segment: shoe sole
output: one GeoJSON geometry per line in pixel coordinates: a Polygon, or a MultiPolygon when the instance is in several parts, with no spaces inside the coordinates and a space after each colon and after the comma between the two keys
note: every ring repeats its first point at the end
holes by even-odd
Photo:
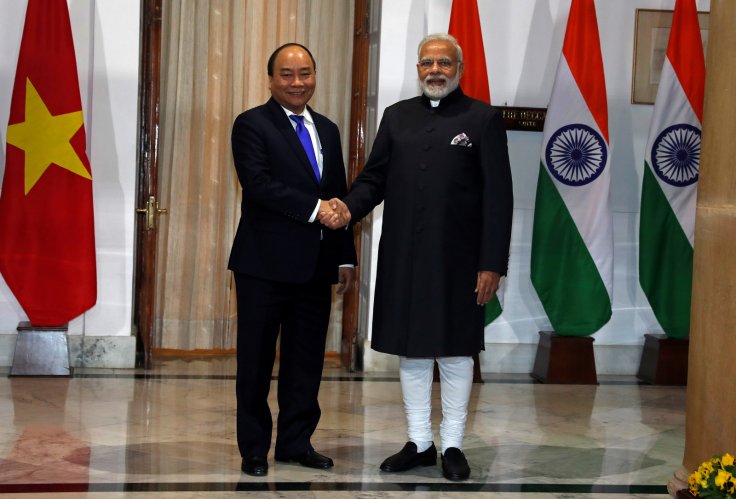
{"type": "Polygon", "coordinates": [[[469,473],[467,474],[452,474],[443,472],[443,476],[447,479],[453,481],[463,481],[468,479],[470,475],[469,473]]]}
{"type": "Polygon", "coordinates": [[[276,462],[285,463],[297,464],[304,467],[315,469],[320,469],[325,470],[334,467],[334,462],[321,466],[316,466],[304,464],[294,459],[275,459],[276,462]]]}

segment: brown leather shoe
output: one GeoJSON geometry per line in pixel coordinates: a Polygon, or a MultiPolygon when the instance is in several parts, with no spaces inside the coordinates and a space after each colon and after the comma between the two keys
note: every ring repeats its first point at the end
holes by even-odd
{"type": "Polygon", "coordinates": [[[403,472],[418,466],[431,466],[436,464],[437,452],[434,442],[427,450],[421,452],[417,452],[417,447],[415,443],[411,442],[407,442],[401,451],[391,456],[384,460],[380,467],[381,471],[392,472],[403,472]]]}

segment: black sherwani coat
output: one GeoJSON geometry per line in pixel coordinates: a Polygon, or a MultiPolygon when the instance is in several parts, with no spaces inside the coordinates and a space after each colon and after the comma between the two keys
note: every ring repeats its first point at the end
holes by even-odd
{"type": "Polygon", "coordinates": [[[505,128],[500,113],[489,105],[466,96],[458,88],[432,108],[428,99],[422,96],[398,102],[385,110],[369,159],[345,200],[355,220],[362,218],[384,200],[383,225],[379,248],[371,348],[381,352],[411,357],[470,356],[479,352],[484,346],[484,308],[476,304],[477,271],[486,270],[506,275],[512,219],[512,186],[505,128]]]}

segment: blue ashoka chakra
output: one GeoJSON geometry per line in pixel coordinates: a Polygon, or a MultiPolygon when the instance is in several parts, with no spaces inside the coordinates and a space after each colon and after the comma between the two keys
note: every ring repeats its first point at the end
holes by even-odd
{"type": "Polygon", "coordinates": [[[701,131],[697,127],[687,124],[677,124],[664,129],[654,141],[651,153],[651,160],[654,171],[661,180],[673,186],[682,187],[693,184],[698,180],[701,146],[701,131]]]}
{"type": "Polygon", "coordinates": [[[547,166],[552,175],[559,181],[565,184],[573,186],[580,186],[592,182],[604,171],[607,160],[607,146],[601,135],[591,127],[581,124],[571,124],[560,128],[550,137],[545,150],[545,157],[547,166]]]}

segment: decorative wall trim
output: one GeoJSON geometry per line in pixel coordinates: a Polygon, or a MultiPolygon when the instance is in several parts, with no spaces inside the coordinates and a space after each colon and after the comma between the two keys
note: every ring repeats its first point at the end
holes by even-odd
{"type": "MultiPolygon", "coordinates": [[[[538,344],[485,343],[485,350],[480,353],[481,373],[528,373],[532,371],[538,344]]],[[[642,352],[643,345],[594,345],[594,351],[597,375],[627,375],[636,376],[642,352]]],[[[364,347],[363,367],[365,372],[384,372],[398,371],[398,357],[377,352],[370,348],[370,341],[366,341],[364,347]]]]}

